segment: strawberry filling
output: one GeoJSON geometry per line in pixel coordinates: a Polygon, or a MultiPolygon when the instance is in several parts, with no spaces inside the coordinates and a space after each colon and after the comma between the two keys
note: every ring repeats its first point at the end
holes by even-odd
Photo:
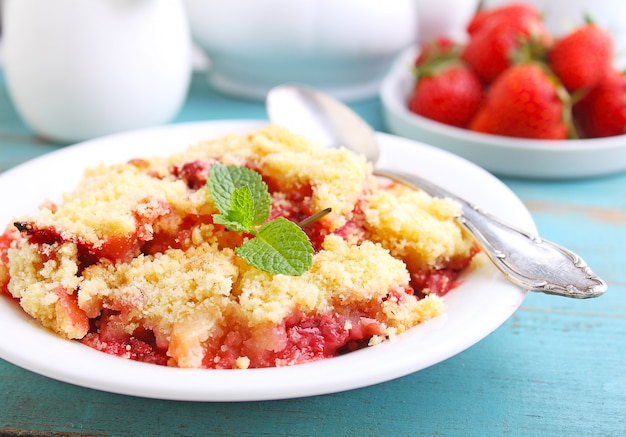
{"type": "Polygon", "coordinates": [[[137,329],[131,334],[126,333],[123,328],[124,324],[121,320],[118,312],[110,310],[104,310],[102,314],[97,318],[91,320],[90,331],[81,341],[83,344],[108,354],[127,358],[138,361],[161,365],[167,365],[168,359],[165,348],[158,348],[153,331],[141,327],[137,329]]]}
{"type": "Polygon", "coordinates": [[[8,251],[12,243],[15,239],[15,235],[14,235],[16,231],[14,227],[8,227],[4,233],[0,235],[0,295],[4,294],[10,296],[8,289],[8,283],[10,278],[8,268],[8,251]]]}
{"type": "Polygon", "coordinates": [[[220,339],[210,343],[202,365],[207,368],[220,368],[227,369],[235,367],[235,361],[242,356],[247,356],[250,360],[249,368],[257,368],[299,364],[328,358],[365,347],[372,335],[384,335],[381,325],[378,321],[364,316],[332,314],[314,315],[306,315],[296,312],[276,325],[257,328],[253,334],[247,329],[236,331],[230,330],[220,339]]]}
{"type": "Polygon", "coordinates": [[[51,246],[69,242],[76,244],[78,251],[78,257],[82,269],[97,262],[99,259],[104,258],[114,262],[123,262],[132,259],[137,252],[141,244],[137,237],[137,234],[125,235],[117,237],[109,237],[103,244],[98,247],[86,242],[79,237],[64,238],[56,228],[52,227],[48,227],[40,228],[32,223],[22,222],[16,222],[15,227],[26,236],[29,243],[41,246],[51,246]]]}
{"type": "Polygon", "coordinates": [[[460,285],[458,279],[461,274],[470,264],[473,256],[481,250],[476,245],[472,251],[470,257],[451,260],[446,267],[435,270],[415,270],[411,271],[411,285],[416,292],[416,295],[422,297],[431,294],[439,296],[443,296],[453,289],[460,285]]]}
{"type": "MultiPolygon", "coordinates": [[[[325,314],[312,316],[296,312],[277,325],[261,327],[253,332],[234,322],[218,330],[218,334],[207,341],[202,368],[228,369],[233,368],[238,357],[248,356],[251,368],[273,367],[279,365],[291,365],[320,360],[356,350],[367,346],[369,339],[375,335],[384,335],[382,325],[374,319],[368,317],[356,315],[325,314]]],[[[167,354],[167,349],[158,345],[153,332],[143,327],[137,329],[131,334],[125,333],[122,313],[105,309],[98,318],[91,320],[90,332],[81,340],[83,344],[106,353],[139,361],[162,365],[167,365],[170,359],[167,354]]]]}
{"type": "Polygon", "coordinates": [[[210,161],[197,160],[189,162],[171,168],[170,171],[173,176],[183,180],[190,189],[197,190],[204,186],[206,183],[208,171],[211,165],[210,161]]]}
{"type": "Polygon", "coordinates": [[[89,330],[89,319],[84,311],[78,305],[76,293],[70,293],[65,289],[59,285],[54,291],[58,298],[57,302],[55,304],[57,322],[68,327],[67,330],[72,330],[83,333],[89,330]]]}

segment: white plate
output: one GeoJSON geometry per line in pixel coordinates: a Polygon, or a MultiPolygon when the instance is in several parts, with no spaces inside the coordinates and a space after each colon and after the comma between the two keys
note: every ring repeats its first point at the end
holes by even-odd
{"type": "MultiPolygon", "coordinates": [[[[370,385],[397,378],[433,365],[466,349],[499,327],[519,307],[527,292],[510,284],[488,262],[466,278],[464,283],[444,297],[447,307],[445,315],[411,329],[391,341],[342,356],[308,364],[278,368],[238,370],[196,370],[172,368],[131,361],[94,350],[77,342],[63,340],[40,326],[23,313],[15,303],[6,298],[0,298],[0,357],[26,369],[65,382],[100,390],[144,397],[196,401],[244,401],[289,398],[331,393],[370,385]]],[[[1,204],[0,223],[4,224],[27,211],[34,211],[45,197],[58,199],[61,193],[74,187],[86,166],[94,166],[101,162],[122,162],[131,158],[171,154],[200,139],[209,139],[228,132],[242,132],[262,126],[265,122],[235,121],[219,121],[168,126],[107,137],[79,144],[40,157],[0,175],[1,204]]],[[[417,171],[523,229],[534,232],[536,228],[528,211],[517,197],[504,185],[488,173],[467,161],[435,148],[386,134],[379,134],[383,160],[389,165],[405,171],[417,171]]]]}
{"type": "Polygon", "coordinates": [[[614,173],[626,170],[626,135],[595,139],[569,140],[556,141],[524,139],[479,133],[446,125],[420,116],[409,111],[407,107],[408,99],[415,82],[411,69],[418,50],[412,47],[401,54],[381,84],[380,94],[386,126],[391,133],[433,145],[463,157],[498,175],[527,178],[559,179],[588,177],[614,173]]]}

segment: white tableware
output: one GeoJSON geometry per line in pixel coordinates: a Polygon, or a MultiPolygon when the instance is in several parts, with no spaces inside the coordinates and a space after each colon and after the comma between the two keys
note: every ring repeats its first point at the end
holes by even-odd
{"type": "Polygon", "coordinates": [[[525,178],[559,179],[597,176],[619,172],[626,170],[626,135],[594,139],[570,140],[557,141],[524,139],[479,133],[446,125],[409,112],[407,104],[415,83],[411,68],[418,51],[416,47],[406,50],[397,60],[382,83],[380,93],[386,127],[391,133],[436,146],[465,158],[498,175],[525,178]]]}
{"type": "Polygon", "coordinates": [[[70,143],[125,130],[157,125],[170,120],[179,110],[186,96],[191,72],[191,38],[182,0],[6,0],[3,13],[3,39],[5,76],[9,94],[24,122],[36,133],[52,141],[70,143]]]}
{"type": "MultiPolygon", "coordinates": [[[[330,393],[362,387],[394,379],[436,364],[468,348],[498,328],[521,304],[527,292],[510,283],[487,261],[463,278],[463,283],[445,296],[446,311],[444,315],[409,330],[387,342],[338,357],[296,366],[264,369],[228,370],[178,369],[136,362],[105,354],[73,341],[64,340],[38,325],[5,296],[0,298],[0,358],[37,373],[66,382],[105,391],[144,397],[196,401],[247,401],[292,398],[330,393]]],[[[44,198],[59,200],[61,193],[74,187],[86,166],[94,166],[101,162],[112,163],[139,157],[171,154],[197,141],[232,132],[244,132],[261,127],[265,121],[220,121],[166,126],[96,139],[51,153],[19,166],[0,175],[0,191],[4,207],[0,212],[0,223],[9,223],[12,218],[35,210],[44,198]],[[34,179],[46,181],[46,184],[31,184],[34,179]]],[[[481,205],[521,228],[534,233],[536,229],[530,214],[523,204],[504,184],[488,173],[463,159],[433,147],[386,134],[377,134],[381,147],[381,165],[401,171],[416,172],[481,205]]]]}
{"type": "Polygon", "coordinates": [[[438,37],[444,36],[450,38],[455,41],[461,42],[465,41],[467,36],[466,29],[467,25],[477,10],[481,0],[417,0],[419,23],[419,33],[418,42],[420,43],[434,40],[438,37]]]}
{"type": "Polygon", "coordinates": [[[193,35],[210,60],[209,81],[214,87],[229,94],[262,100],[269,89],[283,82],[301,82],[323,90],[345,100],[354,100],[375,96],[380,82],[396,55],[417,39],[418,23],[416,0],[394,0],[390,2],[375,0],[185,0],[193,35]]]}

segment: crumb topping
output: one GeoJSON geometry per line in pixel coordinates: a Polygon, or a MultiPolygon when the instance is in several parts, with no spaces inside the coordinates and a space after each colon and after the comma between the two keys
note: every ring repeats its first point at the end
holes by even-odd
{"type": "Polygon", "coordinates": [[[162,365],[199,368],[248,368],[297,364],[333,356],[378,343],[444,312],[443,294],[454,286],[454,279],[467,267],[476,251],[474,243],[454,221],[460,207],[450,200],[437,199],[400,185],[379,186],[365,160],[344,149],[324,149],[284,129],[270,126],[255,132],[230,135],[196,144],[169,157],[139,157],[124,164],[102,165],[87,170],[74,192],[65,194],[61,203],[44,202],[37,215],[17,218],[0,237],[0,290],[18,301],[24,311],[57,334],[114,355],[162,365]],[[233,251],[248,237],[213,223],[212,214],[217,212],[206,184],[207,171],[215,163],[245,166],[259,172],[271,191],[272,213],[296,222],[329,206],[333,212],[305,230],[315,247],[311,269],[299,277],[267,273],[248,265],[233,251]]]}

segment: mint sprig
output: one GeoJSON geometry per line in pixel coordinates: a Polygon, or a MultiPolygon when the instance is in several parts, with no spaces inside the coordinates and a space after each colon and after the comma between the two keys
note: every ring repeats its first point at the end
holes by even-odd
{"type": "Polygon", "coordinates": [[[245,167],[214,164],[209,171],[207,186],[219,213],[213,214],[214,222],[222,225],[231,231],[247,233],[254,237],[235,249],[235,253],[242,258],[250,265],[266,272],[297,276],[301,275],[310,269],[313,258],[313,248],[309,239],[300,226],[282,217],[266,222],[271,213],[271,201],[268,188],[258,173],[245,167]]]}
{"type": "MultiPolygon", "coordinates": [[[[240,196],[246,196],[240,193],[235,196],[233,196],[234,192],[246,187],[248,188],[252,199],[252,226],[258,226],[267,220],[270,214],[271,208],[270,204],[271,200],[267,186],[263,181],[260,174],[247,168],[238,166],[227,166],[216,164],[211,167],[207,181],[207,185],[216,206],[222,215],[228,216],[228,212],[231,210],[234,197],[236,202],[240,201],[240,196]]],[[[234,212],[242,209],[235,206],[234,212]]]]}

